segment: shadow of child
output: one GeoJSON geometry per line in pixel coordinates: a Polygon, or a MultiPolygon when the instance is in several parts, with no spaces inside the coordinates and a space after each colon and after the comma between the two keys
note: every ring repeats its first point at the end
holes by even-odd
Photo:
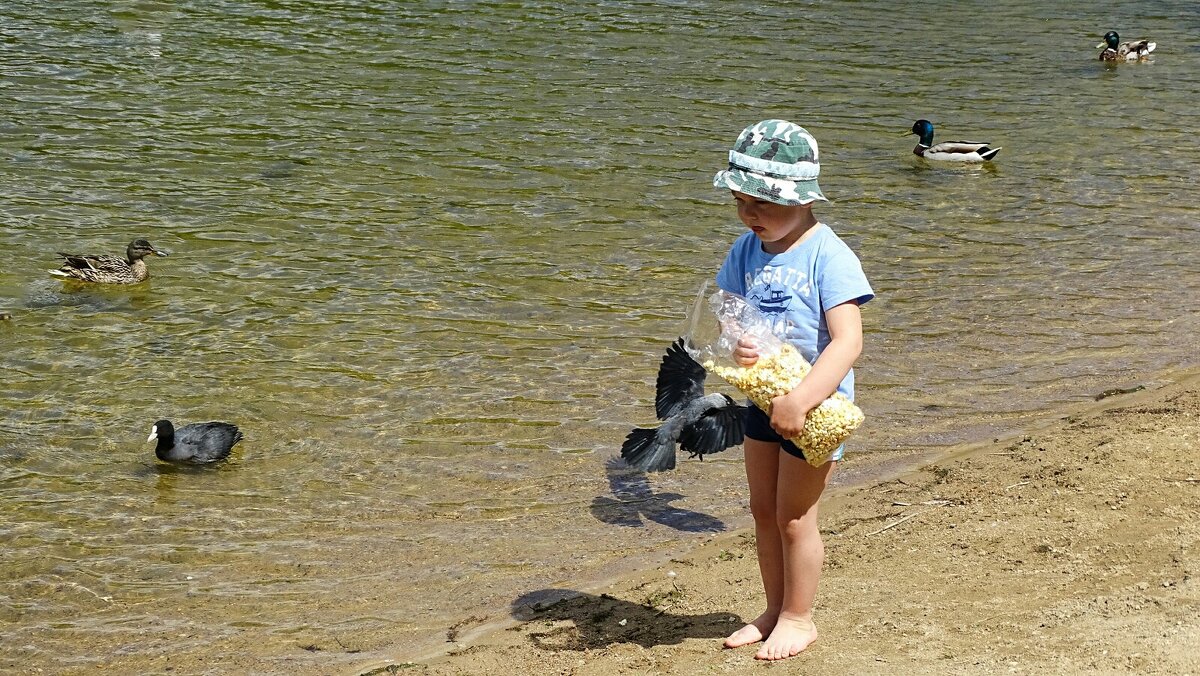
{"type": "Polygon", "coordinates": [[[622,643],[633,643],[646,647],[679,643],[688,638],[716,639],[726,637],[732,629],[745,623],[736,615],[726,612],[697,615],[676,614],[669,612],[671,606],[682,601],[686,591],[672,585],[670,589],[652,593],[641,603],[619,599],[605,594],[596,595],[565,589],[545,589],[525,594],[514,600],[511,609],[512,617],[526,623],[522,631],[537,648],[549,651],[582,651],[622,643]]]}

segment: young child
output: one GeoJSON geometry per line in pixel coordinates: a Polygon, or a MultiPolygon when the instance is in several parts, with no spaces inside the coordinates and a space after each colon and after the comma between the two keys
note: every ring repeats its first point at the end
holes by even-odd
{"type": "MultiPolygon", "coordinates": [[[[759,565],[767,604],[762,614],[726,638],[723,644],[729,649],[765,640],[755,658],[778,661],[798,654],[818,637],[811,613],[825,553],[817,524],[818,500],[845,448],[839,448],[825,465],[814,467],[804,460],[800,449],[786,439],[800,434],[808,412],[836,390],[853,399],[853,365],[863,348],[860,306],[875,296],[856,256],[828,226],[818,221],[811,210],[814,200],[827,201],[818,186],[819,162],[817,142],[804,128],[784,120],[766,120],[743,129],[729,155],[729,168],[716,173],[713,186],[731,189],[740,220],[750,229],[734,242],[716,278],[721,289],[744,296],[774,321],[774,333],[794,345],[814,367],[796,389],[773,400],[769,415],[750,405],[745,424],[744,452],[759,565]]],[[[742,338],[734,352],[734,360],[746,367],[759,358],[752,339],[742,338]]]]}

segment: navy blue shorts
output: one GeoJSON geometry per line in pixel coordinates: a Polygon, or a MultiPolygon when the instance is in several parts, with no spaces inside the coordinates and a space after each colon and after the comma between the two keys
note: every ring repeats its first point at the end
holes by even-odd
{"type": "MultiPolygon", "coordinates": [[[[779,435],[770,425],[768,415],[752,403],[747,402],[748,406],[744,419],[744,436],[759,441],[779,443],[783,451],[797,458],[804,459],[803,452],[795,444],[779,435]]],[[[830,459],[836,461],[841,459],[844,453],[844,445],[834,451],[830,459]]]]}

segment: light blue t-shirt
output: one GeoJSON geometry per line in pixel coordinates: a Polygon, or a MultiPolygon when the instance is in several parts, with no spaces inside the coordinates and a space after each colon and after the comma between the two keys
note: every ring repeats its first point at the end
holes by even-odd
{"type": "MultiPolygon", "coordinates": [[[[790,342],[812,364],[831,340],[824,311],[854,299],[861,306],[873,298],[874,293],[855,254],[827,225],[818,224],[808,238],[790,251],[780,254],[771,254],[763,251],[760,241],[753,232],[746,232],[734,242],[717,276],[717,284],[723,290],[744,296],[774,322],[774,333],[790,342]]],[[[837,389],[852,400],[854,396],[854,375],[851,369],[837,389]]]]}

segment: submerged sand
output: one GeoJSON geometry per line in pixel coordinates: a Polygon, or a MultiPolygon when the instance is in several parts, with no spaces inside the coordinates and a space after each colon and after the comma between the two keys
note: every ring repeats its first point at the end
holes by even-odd
{"type": "Polygon", "coordinates": [[[484,618],[468,618],[446,630],[448,653],[420,663],[364,664],[359,673],[452,674],[673,674],[742,673],[754,669],[857,674],[1125,673],[1200,674],[1200,587],[1197,582],[1200,499],[1200,375],[1192,374],[1166,387],[1108,397],[1089,412],[1051,421],[1040,432],[981,445],[903,475],[827,496],[822,508],[827,561],[816,608],[820,639],[800,656],[772,666],[752,659],[756,648],[721,649],[720,639],[760,612],[763,604],[751,533],[736,533],[595,593],[541,590],[515,601],[509,626],[475,636],[484,618]]]}
{"type": "MultiPolygon", "coordinates": [[[[417,658],[406,641],[413,627],[319,642],[304,634],[264,641],[262,632],[215,637],[212,650],[135,651],[63,667],[59,673],[79,673],[416,674],[434,676],[465,674],[728,674],[771,670],[777,673],[922,674],[1073,673],[1200,674],[1200,552],[1200,370],[1161,387],[1111,396],[1069,416],[1051,416],[1022,436],[964,448],[929,465],[831,492],[821,503],[827,560],[816,607],[820,639],[800,656],[775,664],[754,661],[755,646],[723,650],[719,641],[763,609],[751,531],[718,535],[699,548],[598,588],[528,590],[501,617],[467,615],[437,629],[446,649],[417,658]]],[[[871,475],[869,459],[852,457],[839,468],[845,487],[871,475]]],[[[41,673],[36,667],[9,661],[0,671],[41,673]]],[[[874,465],[895,467],[894,457],[874,465]]]]}

